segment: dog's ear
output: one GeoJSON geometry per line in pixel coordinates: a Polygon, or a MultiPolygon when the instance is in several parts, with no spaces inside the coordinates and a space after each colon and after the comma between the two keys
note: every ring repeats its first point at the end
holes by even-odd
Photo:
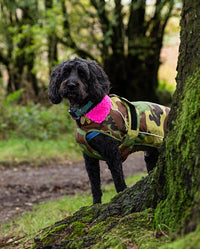
{"type": "Polygon", "coordinates": [[[50,82],[48,90],[48,96],[50,100],[53,104],[59,104],[62,100],[62,98],[59,93],[59,89],[62,81],[62,72],[63,63],[61,63],[52,71],[51,75],[50,82]]]}
{"type": "Polygon", "coordinates": [[[111,85],[107,75],[104,71],[98,64],[96,61],[89,61],[88,65],[90,72],[90,77],[91,87],[95,88],[93,89],[95,90],[104,96],[104,95],[109,93],[110,89],[110,85],[111,85]]]}

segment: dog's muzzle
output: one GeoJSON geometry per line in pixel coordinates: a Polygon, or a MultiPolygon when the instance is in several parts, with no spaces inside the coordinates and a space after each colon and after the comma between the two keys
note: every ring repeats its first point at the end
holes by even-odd
{"type": "Polygon", "coordinates": [[[59,94],[64,98],[70,98],[77,97],[77,96],[79,92],[79,88],[77,83],[73,81],[68,81],[70,82],[65,82],[61,84],[59,91],[59,94]]]}
{"type": "Polygon", "coordinates": [[[67,83],[66,87],[68,92],[70,92],[76,90],[78,86],[77,83],[76,83],[72,81],[69,81],[71,82],[67,83]]]}

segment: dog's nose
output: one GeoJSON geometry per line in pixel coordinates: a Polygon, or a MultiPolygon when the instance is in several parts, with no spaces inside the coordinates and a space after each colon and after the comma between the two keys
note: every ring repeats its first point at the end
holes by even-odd
{"type": "Polygon", "coordinates": [[[76,83],[71,81],[71,83],[70,81],[67,85],[67,89],[69,90],[72,90],[77,87],[77,84],[76,83]]]}

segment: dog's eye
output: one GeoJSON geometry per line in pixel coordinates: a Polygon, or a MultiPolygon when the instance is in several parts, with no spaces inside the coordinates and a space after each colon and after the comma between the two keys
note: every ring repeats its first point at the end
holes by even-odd
{"type": "Polygon", "coordinates": [[[79,68],[78,73],[80,77],[84,77],[85,75],[84,71],[80,69],[79,68]]]}
{"type": "Polygon", "coordinates": [[[65,68],[64,71],[65,78],[66,76],[67,78],[70,74],[70,69],[69,68],[65,68]]]}

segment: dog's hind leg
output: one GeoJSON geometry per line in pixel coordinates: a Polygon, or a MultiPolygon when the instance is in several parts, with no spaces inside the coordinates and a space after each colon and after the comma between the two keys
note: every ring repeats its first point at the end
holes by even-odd
{"type": "Polygon", "coordinates": [[[119,142],[111,137],[103,134],[99,134],[88,142],[93,149],[99,152],[99,153],[105,160],[111,172],[112,176],[115,186],[117,192],[123,191],[126,187],[126,186],[123,173],[122,166],[121,156],[119,148],[119,142]]]}
{"type": "Polygon", "coordinates": [[[83,153],[83,157],[84,155],[86,169],[89,177],[91,187],[93,198],[93,204],[97,203],[101,203],[101,199],[102,193],[101,189],[100,172],[99,160],[97,159],[92,158],[88,156],[83,153]]]}
{"type": "Polygon", "coordinates": [[[109,160],[108,158],[107,163],[112,175],[116,190],[118,193],[122,191],[127,187],[125,182],[123,173],[121,160],[121,156],[117,158],[117,156],[116,155],[115,160],[109,160]]]}
{"type": "Polygon", "coordinates": [[[144,154],[144,158],[145,160],[148,173],[154,169],[156,165],[158,159],[159,153],[157,149],[153,148],[151,148],[153,149],[149,151],[145,151],[144,154]]]}

